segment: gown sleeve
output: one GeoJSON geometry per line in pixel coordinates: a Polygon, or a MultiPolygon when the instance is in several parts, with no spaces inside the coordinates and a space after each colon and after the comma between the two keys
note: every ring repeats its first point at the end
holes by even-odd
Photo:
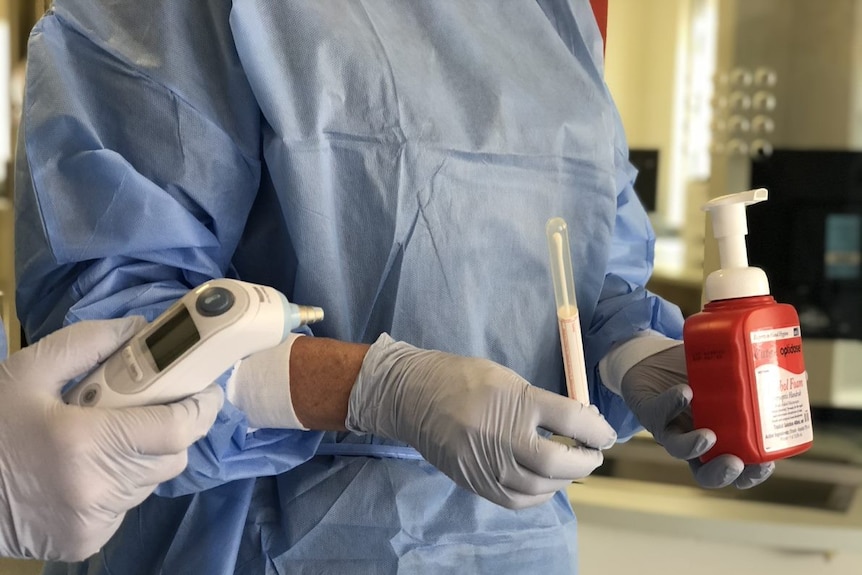
{"type": "MultiPolygon", "coordinates": [[[[133,2],[96,2],[80,0],[57,0],[52,10],[36,25],[29,41],[26,97],[16,171],[16,243],[17,305],[28,340],[32,342],[70,322],[140,314],[151,320],[193,287],[209,279],[234,276],[230,263],[258,190],[261,174],[260,145],[260,112],[238,60],[229,27],[230,3],[224,0],[133,2]]],[[[232,480],[281,473],[311,458],[320,440],[321,433],[264,429],[249,433],[244,415],[227,402],[208,435],[190,448],[188,469],[178,478],[158,488],[161,495],[179,495],[208,489],[232,480]]]]}
{"type": "MultiPolygon", "coordinates": [[[[585,342],[585,356],[587,365],[595,366],[615,345],[631,339],[640,333],[652,330],[673,339],[682,339],[683,316],[677,306],[648,291],[645,286],[653,270],[655,236],[647,215],[635,192],[634,183],[637,172],[628,159],[628,149],[619,115],[615,113],[615,182],[617,191],[617,210],[608,264],[599,300],[585,342]]],[[[642,428],[620,396],[601,383],[598,367],[595,368],[593,381],[598,383],[591,392],[597,406],[616,430],[620,440],[626,440],[642,428]]]]}

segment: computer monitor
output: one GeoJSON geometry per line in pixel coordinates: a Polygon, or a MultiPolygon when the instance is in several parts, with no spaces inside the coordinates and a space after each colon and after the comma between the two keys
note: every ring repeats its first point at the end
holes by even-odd
{"type": "Polygon", "coordinates": [[[763,268],[768,276],[772,293],[776,300],[794,305],[798,311],[804,335],[810,338],[862,339],[862,152],[842,151],[776,149],[771,157],[754,161],[752,165],[751,187],[766,187],[769,191],[768,201],[750,206],[748,210],[749,235],[747,243],[751,265],[763,268]]]}
{"type": "Polygon", "coordinates": [[[637,195],[647,212],[651,213],[656,211],[657,203],[657,192],[659,172],[659,149],[642,149],[634,148],[629,150],[629,161],[634,165],[638,172],[634,186],[637,195]]]}

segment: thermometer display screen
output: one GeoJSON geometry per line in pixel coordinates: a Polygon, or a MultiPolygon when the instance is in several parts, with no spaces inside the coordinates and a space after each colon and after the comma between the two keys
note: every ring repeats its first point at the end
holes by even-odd
{"type": "Polygon", "coordinates": [[[164,370],[200,340],[200,334],[197,329],[188,310],[185,306],[180,306],[179,310],[146,339],[146,344],[155,362],[157,368],[160,372],[164,370]]]}

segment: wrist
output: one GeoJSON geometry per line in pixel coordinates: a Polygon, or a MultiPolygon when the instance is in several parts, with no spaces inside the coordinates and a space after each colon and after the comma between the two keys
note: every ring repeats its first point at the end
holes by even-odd
{"type": "Polygon", "coordinates": [[[396,415],[399,410],[392,407],[392,402],[405,397],[396,389],[404,380],[405,365],[404,360],[415,356],[415,352],[423,351],[403,342],[393,340],[388,334],[384,333],[368,348],[350,394],[345,423],[347,429],[355,433],[372,433],[391,439],[398,440],[396,415]]]}
{"type": "Polygon", "coordinates": [[[292,350],[290,366],[291,394],[294,408],[298,418],[310,429],[330,431],[345,431],[349,398],[361,366],[369,348],[368,344],[356,344],[326,338],[306,337],[298,339],[292,350]]]}
{"type": "Polygon", "coordinates": [[[617,345],[606,354],[599,363],[599,373],[602,383],[615,394],[621,395],[622,381],[630,369],[648,357],[682,344],[681,341],[669,338],[655,331],[649,330],[638,333],[635,337],[617,345]]]}

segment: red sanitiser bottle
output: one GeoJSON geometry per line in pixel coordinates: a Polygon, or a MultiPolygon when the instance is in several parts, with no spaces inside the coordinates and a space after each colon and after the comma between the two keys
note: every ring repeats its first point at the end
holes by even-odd
{"type": "Polygon", "coordinates": [[[768,280],[763,270],[749,266],[745,241],[747,230],[745,206],[768,199],[767,189],[759,189],[720,197],[708,202],[703,208],[712,216],[713,232],[718,242],[721,268],[708,276],[704,288],[705,304],[702,311],[686,319],[684,326],[684,345],[689,383],[693,391],[692,409],[695,428],[711,428],[717,435],[716,445],[700,459],[705,462],[719,455],[730,454],[738,456],[747,464],[763,463],[793,456],[803,452],[812,445],[813,435],[799,319],[796,310],[790,305],[777,303],[770,294],[768,280]]]}

